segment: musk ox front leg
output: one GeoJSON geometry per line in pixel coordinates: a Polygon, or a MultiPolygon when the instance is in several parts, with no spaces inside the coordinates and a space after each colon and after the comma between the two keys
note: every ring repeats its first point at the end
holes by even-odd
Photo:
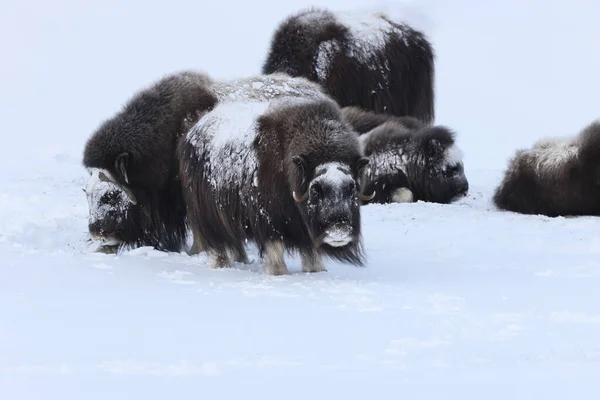
{"type": "Polygon", "coordinates": [[[264,257],[264,263],[265,261],[264,269],[267,274],[272,275],[284,275],[289,274],[284,258],[284,252],[285,248],[283,243],[279,241],[271,241],[265,244],[264,257]]]}
{"type": "Polygon", "coordinates": [[[191,247],[189,251],[188,250],[188,255],[193,256],[191,255],[196,255],[202,252],[206,251],[206,249],[200,242],[197,238],[197,234],[193,234],[193,242],[191,247]]]}
{"type": "Polygon", "coordinates": [[[231,256],[235,262],[237,262],[245,264],[249,264],[250,262],[246,252],[244,249],[235,249],[231,250],[231,256]]]}
{"type": "Polygon", "coordinates": [[[302,265],[302,272],[311,273],[322,272],[326,272],[327,270],[323,262],[322,258],[320,254],[313,250],[306,250],[301,253],[302,265]]]}

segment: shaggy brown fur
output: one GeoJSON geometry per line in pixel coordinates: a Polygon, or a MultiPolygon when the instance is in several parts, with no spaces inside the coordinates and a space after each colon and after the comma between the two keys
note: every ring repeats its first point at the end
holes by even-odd
{"type": "Polygon", "coordinates": [[[600,215],[600,121],[594,121],[581,130],[577,136],[568,138],[553,138],[540,140],[529,149],[519,149],[510,160],[503,179],[494,194],[493,201],[498,208],[524,214],[538,214],[552,217],[563,216],[600,215]]]}
{"type": "Polygon", "coordinates": [[[445,126],[428,126],[413,117],[397,117],[369,112],[355,107],[346,107],[342,111],[345,120],[357,131],[361,133],[364,155],[372,159],[365,171],[363,181],[364,191],[377,193],[372,203],[411,202],[422,200],[426,202],[449,203],[468,194],[468,181],[464,173],[461,151],[456,146],[454,138],[455,133],[445,126]]]}
{"type": "Polygon", "coordinates": [[[357,134],[342,120],[340,110],[333,100],[321,98],[292,99],[288,98],[259,103],[239,102],[220,104],[194,127],[179,147],[180,157],[180,172],[185,192],[191,226],[202,245],[214,256],[214,267],[229,266],[228,251],[237,259],[245,259],[245,240],[254,241],[265,258],[267,272],[273,274],[287,274],[287,268],[283,259],[284,250],[301,252],[304,272],[324,271],[321,255],[358,265],[364,265],[361,240],[360,208],[357,199],[359,187],[356,182],[368,161],[361,153],[357,134]]]}
{"type": "Polygon", "coordinates": [[[262,69],[263,73],[283,72],[293,76],[302,76],[320,83],[331,96],[342,106],[353,105],[379,113],[386,113],[398,116],[412,116],[430,125],[435,118],[434,105],[435,55],[431,44],[423,33],[404,23],[397,22],[382,14],[364,14],[355,17],[322,9],[312,8],[288,16],[276,29],[270,42],[270,48],[262,69]]]}
{"type": "MultiPolygon", "coordinates": [[[[88,201],[90,205],[89,231],[92,237],[110,246],[131,247],[145,245],[168,251],[180,251],[185,244],[187,235],[186,211],[178,177],[178,163],[175,150],[176,141],[195,124],[203,114],[210,110],[219,102],[234,99],[258,100],[286,95],[293,96],[324,96],[322,89],[319,85],[302,78],[292,78],[284,74],[276,74],[241,78],[228,81],[213,81],[202,72],[184,71],[166,76],[151,86],[136,93],[119,113],[103,123],[88,141],[84,153],[84,165],[91,170],[92,176],[88,185],[88,201]],[[102,169],[104,178],[114,181],[98,183],[98,169],[102,169]]],[[[196,243],[190,253],[201,251],[196,243]]]]}

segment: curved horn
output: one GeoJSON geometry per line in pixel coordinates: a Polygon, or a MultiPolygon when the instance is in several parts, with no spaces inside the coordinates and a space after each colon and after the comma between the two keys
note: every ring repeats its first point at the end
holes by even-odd
{"type": "Polygon", "coordinates": [[[292,193],[293,197],[296,202],[303,202],[307,200],[309,195],[307,190],[305,193],[299,196],[298,196],[294,190],[292,193]]]}
{"type": "Polygon", "coordinates": [[[371,195],[366,195],[360,192],[361,191],[356,191],[356,194],[359,199],[363,201],[369,201],[371,200],[375,197],[376,193],[376,192],[375,189],[371,195]]]}
{"type": "Polygon", "coordinates": [[[113,180],[108,177],[104,172],[100,172],[98,176],[100,181],[111,183],[117,185],[126,195],[128,199],[132,204],[137,205],[137,199],[134,193],[128,188],[124,186],[120,185],[113,180]]]}

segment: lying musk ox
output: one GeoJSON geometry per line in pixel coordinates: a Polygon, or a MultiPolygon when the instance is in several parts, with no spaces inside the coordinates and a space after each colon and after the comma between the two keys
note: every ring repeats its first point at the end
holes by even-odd
{"type": "MultiPolygon", "coordinates": [[[[152,85],[136,93],[116,115],[102,123],[86,144],[83,159],[83,165],[89,169],[90,177],[86,190],[90,213],[88,227],[91,237],[102,244],[101,249],[107,252],[115,252],[124,247],[149,246],[166,251],[180,251],[185,246],[187,237],[186,210],[178,175],[178,161],[176,157],[176,143],[187,130],[206,112],[212,109],[218,102],[230,99],[264,100],[282,95],[301,96],[324,95],[319,85],[302,78],[292,78],[283,74],[250,77],[221,82],[213,81],[206,74],[190,71],[184,71],[165,76],[152,85]]],[[[192,252],[201,250],[195,245],[192,252]]]]}
{"type": "Polygon", "coordinates": [[[453,131],[443,126],[427,126],[414,117],[397,117],[369,112],[355,107],[346,107],[342,110],[343,118],[359,133],[365,156],[369,157],[370,163],[365,169],[362,185],[367,192],[375,191],[376,195],[370,202],[375,203],[406,202],[422,201],[440,203],[450,203],[466,195],[469,187],[464,170],[461,152],[455,143],[453,131]]]}
{"type": "Polygon", "coordinates": [[[279,275],[288,273],[284,257],[285,251],[297,251],[301,254],[303,272],[325,271],[322,256],[364,266],[359,199],[370,199],[361,193],[358,179],[369,160],[361,155],[358,135],[342,120],[339,106],[331,98],[281,98],[266,102],[225,102],[218,105],[192,128],[179,146],[180,174],[188,208],[189,220],[194,235],[211,256],[214,268],[230,266],[230,253],[238,261],[246,261],[245,244],[247,240],[255,242],[264,261],[267,274],[279,275]]]}
{"type": "Polygon", "coordinates": [[[269,50],[262,69],[263,73],[283,72],[293,76],[301,76],[319,83],[342,107],[354,105],[371,111],[399,116],[412,116],[429,125],[435,119],[434,104],[435,56],[433,48],[425,34],[406,24],[394,21],[382,13],[334,13],[328,10],[312,8],[292,14],[277,26],[271,39],[269,50]]]}
{"type": "Polygon", "coordinates": [[[545,215],[550,217],[565,216],[600,215],[600,120],[591,123],[582,129],[577,136],[568,138],[548,138],[538,141],[529,149],[521,149],[510,159],[504,178],[494,193],[493,201],[499,209],[525,214],[545,215]]]}

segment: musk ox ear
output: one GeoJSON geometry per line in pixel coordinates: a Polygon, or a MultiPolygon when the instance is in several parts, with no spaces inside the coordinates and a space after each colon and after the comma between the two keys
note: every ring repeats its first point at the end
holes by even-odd
{"type": "Polygon", "coordinates": [[[127,171],[129,163],[130,158],[130,154],[126,152],[125,152],[118,155],[115,160],[115,168],[116,172],[120,175],[122,180],[123,180],[128,184],[129,184],[129,180],[127,171]]]}

